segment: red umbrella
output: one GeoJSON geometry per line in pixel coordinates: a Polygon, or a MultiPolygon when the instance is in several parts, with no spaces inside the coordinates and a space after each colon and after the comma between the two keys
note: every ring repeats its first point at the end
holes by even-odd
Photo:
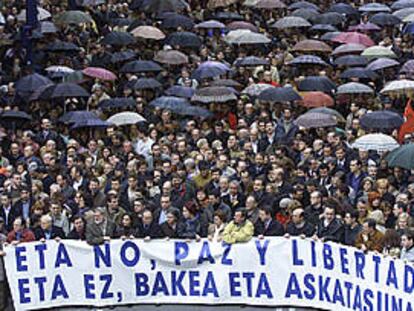
{"type": "Polygon", "coordinates": [[[303,106],[308,108],[321,107],[329,107],[334,105],[334,101],[332,97],[324,93],[319,91],[314,91],[316,92],[307,92],[301,93],[303,99],[298,102],[303,106]]]}
{"type": "Polygon", "coordinates": [[[352,43],[355,44],[361,44],[367,47],[369,47],[375,45],[375,42],[368,36],[364,34],[356,32],[342,32],[337,36],[332,39],[333,42],[336,42],[348,44],[352,43]]]}
{"type": "Polygon", "coordinates": [[[117,77],[115,74],[108,70],[103,68],[97,67],[88,67],[84,69],[83,68],[82,73],[85,75],[90,77],[99,79],[103,80],[112,81],[117,79],[117,77]]]}

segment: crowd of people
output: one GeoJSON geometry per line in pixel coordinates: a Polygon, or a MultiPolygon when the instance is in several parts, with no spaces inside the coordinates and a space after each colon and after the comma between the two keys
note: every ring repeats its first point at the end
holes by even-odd
{"type": "Polygon", "coordinates": [[[25,1],[2,0],[0,19],[0,110],[0,229],[2,242],[12,244],[24,242],[69,239],[84,240],[94,246],[116,239],[182,239],[199,241],[202,237],[218,242],[237,243],[268,236],[300,237],[341,243],[414,262],[414,235],[412,229],[414,212],[414,176],[409,168],[390,164],[387,157],[390,150],[356,147],[352,143],[366,134],[383,132],[405,146],[411,143],[414,120],[410,97],[413,87],[394,93],[379,92],[391,81],[409,81],[414,70],[409,64],[414,52],[410,24],[404,20],[413,9],[414,2],[406,0],[377,3],[351,2],[347,3],[264,0],[244,1],[226,0],[133,0],[38,1],[38,28],[25,33],[25,1]],[[360,120],[373,111],[393,113],[406,120],[390,126],[379,119],[368,125],[360,120]],[[137,113],[143,118],[140,122],[116,125],[105,121],[114,114],[125,111],[137,113]],[[340,85],[367,86],[373,92],[339,93],[340,85]],[[104,69],[116,78],[91,76],[87,68],[104,69]],[[298,119],[308,114],[316,125],[304,126],[298,119]],[[69,88],[74,94],[56,95],[59,86],[69,88]],[[388,65],[378,68],[368,66],[380,59],[388,65]],[[371,47],[378,47],[378,55],[363,54],[371,47]],[[324,113],[333,124],[317,123],[324,113]],[[278,89],[299,97],[281,98],[278,89]],[[349,42],[334,38],[342,34],[352,37],[349,42]],[[69,12],[84,19],[67,21],[69,12]],[[241,36],[240,42],[232,37],[232,31],[241,36]],[[310,107],[324,107],[316,112],[309,112],[310,107]]]}

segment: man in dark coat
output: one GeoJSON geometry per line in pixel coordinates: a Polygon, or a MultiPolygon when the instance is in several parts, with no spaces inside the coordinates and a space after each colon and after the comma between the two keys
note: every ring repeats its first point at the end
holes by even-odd
{"type": "Polygon", "coordinates": [[[64,239],[65,235],[62,229],[58,227],[52,225],[52,219],[50,215],[43,215],[40,220],[40,226],[35,229],[34,233],[36,240],[40,240],[42,241],[56,239],[64,239]]]}
{"type": "Polygon", "coordinates": [[[0,197],[0,205],[1,203],[0,212],[0,217],[4,218],[5,224],[5,228],[7,232],[9,232],[13,230],[13,223],[15,219],[20,217],[22,216],[22,212],[19,206],[12,205],[11,196],[9,193],[2,193],[0,197]]]}
{"type": "Polygon", "coordinates": [[[151,211],[147,210],[145,210],[143,214],[142,221],[138,226],[137,233],[137,237],[143,238],[146,240],[162,237],[162,233],[159,225],[154,221],[153,220],[153,216],[151,211]]]}
{"type": "Polygon", "coordinates": [[[316,237],[325,242],[326,241],[331,241],[340,243],[344,243],[344,227],[340,221],[336,217],[335,212],[335,208],[332,206],[324,206],[324,213],[317,227],[316,237]]]}
{"type": "Polygon", "coordinates": [[[284,229],[282,225],[276,220],[272,219],[272,211],[271,207],[265,206],[264,206],[259,209],[259,219],[260,219],[255,227],[255,235],[259,237],[259,238],[263,238],[265,236],[283,236],[284,232],[284,229]]]}
{"type": "Polygon", "coordinates": [[[306,220],[304,215],[305,215],[303,208],[297,208],[293,210],[292,215],[292,221],[288,223],[286,230],[286,233],[290,236],[295,236],[312,237],[315,231],[315,227],[306,220]]]}

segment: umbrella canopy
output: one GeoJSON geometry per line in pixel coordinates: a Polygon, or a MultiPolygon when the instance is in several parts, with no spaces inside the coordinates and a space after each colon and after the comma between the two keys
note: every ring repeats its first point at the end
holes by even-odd
{"type": "Polygon", "coordinates": [[[71,111],[66,113],[62,116],[60,117],[58,121],[62,123],[71,124],[72,124],[76,123],[80,121],[84,121],[90,119],[99,119],[99,117],[93,112],[84,110],[80,110],[78,111],[71,111]]]}
{"type": "Polygon", "coordinates": [[[193,88],[184,86],[175,85],[173,86],[164,91],[167,96],[171,96],[185,98],[189,99],[194,95],[195,91],[193,88]]]}
{"type": "Polygon", "coordinates": [[[314,31],[329,32],[337,32],[338,30],[335,26],[327,24],[314,24],[310,29],[310,31],[314,31]]]}
{"type": "Polygon", "coordinates": [[[391,151],[399,147],[398,142],[391,136],[380,133],[373,134],[368,134],[360,137],[352,144],[352,148],[370,151],[372,150],[381,153],[388,151],[391,151]]]}
{"type": "Polygon", "coordinates": [[[253,32],[249,30],[235,30],[229,32],[224,39],[226,43],[231,44],[239,45],[260,44],[264,44],[269,43],[272,41],[263,34],[253,32]]]}
{"type": "Polygon", "coordinates": [[[189,105],[186,109],[179,111],[173,111],[174,113],[186,116],[198,117],[203,119],[210,118],[213,116],[213,115],[214,114],[207,109],[202,107],[194,106],[189,105]]]}
{"type": "Polygon", "coordinates": [[[358,17],[359,13],[357,9],[356,9],[351,5],[347,3],[338,3],[331,5],[331,6],[328,11],[331,12],[335,12],[346,15],[357,15],[358,17]]]}
{"type": "Polygon", "coordinates": [[[160,63],[171,65],[180,65],[185,64],[189,62],[188,56],[185,54],[179,51],[175,50],[166,50],[168,51],[161,50],[155,55],[154,60],[160,63]]]}
{"type": "Polygon", "coordinates": [[[259,94],[265,90],[271,88],[275,88],[271,85],[269,84],[258,83],[260,84],[252,84],[242,90],[242,94],[247,94],[247,95],[255,97],[259,96],[259,94]]]}
{"type": "Polygon", "coordinates": [[[408,8],[404,9],[401,9],[392,13],[393,15],[397,17],[404,22],[404,18],[412,14],[414,14],[414,8],[408,8]]]}
{"type": "Polygon", "coordinates": [[[218,103],[222,103],[237,99],[236,95],[227,87],[207,87],[196,90],[194,95],[191,99],[192,101],[204,103],[211,103],[215,102],[218,103]]]}
{"type": "Polygon", "coordinates": [[[364,84],[356,82],[350,82],[345,84],[338,86],[337,93],[335,94],[374,94],[375,91],[370,87],[364,84]]]}
{"type": "Polygon", "coordinates": [[[370,31],[377,31],[381,30],[381,28],[375,24],[368,22],[366,23],[361,23],[357,25],[350,26],[348,29],[350,31],[361,31],[365,32],[370,31]]]}
{"type": "Polygon", "coordinates": [[[169,35],[166,40],[167,44],[168,44],[172,46],[179,46],[185,48],[199,48],[202,44],[202,40],[195,34],[191,32],[181,31],[183,32],[176,32],[169,35]]]}
{"type": "Polygon", "coordinates": [[[390,111],[384,110],[382,111],[378,111],[370,112],[362,116],[360,119],[361,126],[366,129],[382,130],[385,129],[395,129],[400,127],[404,122],[402,116],[397,113],[390,111]]]}
{"type": "Polygon", "coordinates": [[[162,67],[161,67],[156,63],[152,61],[131,61],[133,62],[129,62],[122,66],[120,72],[127,73],[152,72],[157,72],[162,71],[162,67]]]}
{"type": "Polygon", "coordinates": [[[108,122],[116,125],[117,126],[130,125],[135,124],[139,122],[146,121],[146,119],[139,114],[134,112],[122,112],[112,116],[106,120],[108,122]]]}
{"type": "Polygon", "coordinates": [[[18,93],[28,93],[36,91],[39,88],[46,85],[53,84],[51,80],[46,77],[36,73],[34,73],[26,76],[18,80],[15,85],[15,88],[18,93]]]}
{"type": "Polygon", "coordinates": [[[134,43],[135,42],[134,37],[130,34],[131,33],[114,31],[109,33],[105,36],[101,42],[101,43],[109,45],[118,46],[126,46],[134,43]]]}
{"type": "Polygon", "coordinates": [[[345,18],[342,14],[335,12],[328,12],[323,14],[315,16],[311,21],[315,24],[324,24],[335,25],[339,25],[344,22],[345,18]]]}
{"type": "Polygon", "coordinates": [[[188,3],[187,3],[183,0],[144,0],[141,6],[141,9],[148,13],[152,13],[173,12],[182,11],[188,8],[188,3]]]}
{"type": "Polygon", "coordinates": [[[361,67],[357,67],[353,68],[349,68],[339,75],[341,79],[353,79],[351,78],[367,79],[374,80],[378,78],[378,75],[374,72],[368,69],[361,67]]]}
{"type": "Polygon", "coordinates": [[[250,56],[240,59],[236,60],[233,65],[237,67],[249,67],[264,66],[269,65],[269,61],[265,59],[254,56],[250,56]]]}
{"type": "Polygon", "coordinates": [[[85,128],[105,128],[111,125],[111,123],[102,120],[98,118],[94,119],[88,119],[76,122],[73,125],[71,128],[72,130],[76,129],[85,128]]]}
{"type": "Polygon", "coordinates": [[[404,9],[409,8],[414,8],[414,0],[398,0],[391,5],[391,9],[396,10],[404,9]]]}
{"type": "MultiPolygon", "coordinates": [[[[45,69],[46,73],[47,72],[50,77],[55,78],[61,78],[66,76],[75,72],[75,70],[66,66],[51,66],[45,69]]],[[[83,74],[82,75],[83,77],[83,74]]]]}
{"type": "Polygon", "coordinates": [[[74,83],[61,83],[53,85],[46,87],[40,95],[40,99],[51,99],[55,98],[76,97],[89,97],[90,95],[87,91],[80,86],[74,83]]]}
{"type": "Polygon", "coordinates": [[[134,83],[133,88],[134,90],[138,90],[153,89],[162,88],[162,84],[153,78],[140,78],[134,83]]]}
{"type": "Polygon", "coordinates": [[[85,75],[94,78],[107,81],[113,81],[117,79],[117,77],[115,74],[108,70],[103,68],[95,67],[88,67],[84,69],[83,68],[82,73],[85,75]]]}
{"type": "Polygon", "coordinates": [[[366,68],[373,71],[380,70],[400,65],[398,61],[392,59],[386,58],[379,58],[377,59],[369,64],[368,64],[366,68]]]}
{"type": "Polygon", "coordinates": [[[305,19],[301,17],[295,16],[288,16],[282,18],[278,20],[273,24],[270,26],[273,28],[282,29],[295,28],[306,27],[310,27],[313,25],[310,23],[305,19]]]}
{"type": "Polygon", "coordinates": [[[338,46],[340,47],[335,48],[333,52],[332,51],[332,55],[337,56],[343,54],[358,54],[362,52],[366,49],[366,46],[365,46],[361,44],[356,44],[352,43],[350,44],[345,44],[338,46]]]}
{"type": "Polygon", "coordinates": [[[131,31],[131,34],[135,37],[139,38],[157,40],[161,40],[165,39],[165,35],[162,31],[155,27],[151,26],[139,26],[131,31]]]}
{"type": "Polygon", "coordinates": [[[308,76],[303,79],[303,80],[299,82],[298,86],[298,90],[303,91],[319,91],[328,93],[332,93],[336,88],[336,86],[334,82],[327,77],[325,76],[308,76]]]}
{"type": "Polygon", "coordinates": [[[254,25],[248,22],[242,21],[235,21],[233,22],[232,22],[227,25],[227,29],[232,30],[240,30],[244,29],[245,30],[249,30],[253,32],[259,32],[258,28],[254,25]]]}
{"type": "Polygon", "coordinates": [[[314,65],[325,66],[329,66],[329,64],[322,60],[320,57],[311,55],[302,55],[300,56],[295,58],[287,63],[289,65],[314,65]]]}
{"type": "Polygon", "coordinates": [[[165,29],[175,29],[179,27],[188,30],[192,29],[194,26],[194,21],[190,18],[184,15],[175,14],[169,16],[163,20],[161,26],[165,29]]]}
{"type": "Polygon", "coordinates": [[[162,108],[160,109],[177,110],[181,109],[185,110],[188,106],[190,106],[188,101],[184,98],[177,97],[171,96],[161,96],[150,102],[149,106],[153,107],[162,108]]]}
{"type": "Polygon", "coordinates": [[[312,20],[312,19],[321,14],[318,11],[310,9],[305,9],[301,8],[303,9],[297,9],[291,13],[291,16],[295,16],[303,18],[308,21],[312,20]]]}
{"type": "Polygon", "coordinates": [[[114,63],[119,63],[133,59],[136,57],[136,53],[134,51],[128,50],[126,51],[116,52],[111,55],[111,62],[114,63]]]}
{"type": "Polygon", "coordinates": [[[331,108],[325,107],[316,107],[318,108],[313,108],[309,110],[308,109],[308,113],[320,113],[330,115],[335,117],[338,123],[339,122],[343,122],[347,121],[345,119],[338,111],[331,108]]]}
{"type": "Polygon", "coordinates": [[[272,102],[288,102],[292,101],[301,100],[302,99],[300,95],[291,87],[277,87],[275,88],[269,88],[264,90],[258,95],[258,99],[265,101],[272,102]]]}
{"type": "Polygon", "coordinates": [[[201,80],[205,78],[211,78],[219,76],[225,74],[230,71],[230,68],[225,64],[220,62],[214,61],[206,61],[199,65],[195,71],[193,72],[192,76],[194,79],[201,80]]]}
{"type": "Polygon", "coordinates": [[[238,82],[234,80],[230,79],[219,79],[211,82],[211,86],[223,86],[235,88],[241,87],[243,85],[238,82]]]}
{"type": "Polygon", "coordinates": [[[322,92],[305,92],[302,94],[303,100],[298,103],[302,105],[302,106],[310,108],[317,107],[329,107],[334,105],[334,101],[332,97],[322,92]]]}
{"type": "Polygon", "coordinates": [[[317,128],[330,127],[334,126],[338,123],[337,122],[336,118],[332,115],[327,114],[323,113],[313,112],[308,112],[298,117],[295,121],[298,126],[305,128],[317,128]]]}
{"type": "Polygon", "coordinates": [[[275,9],[281,9],[286,8],[286,6],[282,1],[278,0],[258,0],[254,6],[259,9],[266,9],[270,10],[275,9]]]}
{"type": "Polygon", "coordinates": [[[354,55],[344,55],[346,56],[337,57],[339,58],[335,59],[334,64],[338,66],[350,66],[348,67],[355,66],[364,66],[368,64],[368,60],[364,56],[354,55]]]}
{"type": "Polygon", "coordinates": [[[80,49],[78,46],[73,43],[60,41],[56,41],[47,45],[45,49],[48,51],[55,52],[70,52],[79,51],[80,49]]]}
{"type": "Polygon", "coordinates": [[[111,109],[126,108],[130,108],[135,107],[135,103],[134,99],[130,98],[109,98],[111,99],[106,99],[99,102],[99,107],[102,109],[111,109]]]}
{"type": "Polygon", "coordinates": [[[293,49],[294,51],[303,52],[323,52],[327,53],[332,51],[331,47],[325,43],[321,41],[315,40],[303,40],[294,45],[293,49]]]}
{"type": "Polygon", "coordinates": [[[235,12],[229,11],[221,11],[223,12],[219,12],[214,15],[213,16],[214,19],[221,20],[236,20],[240,21],[244,19],[241,15],[235,12]]]}
{"type": "Polygon", "coordinates": [[[378,46],[372,46],[367,48],[363,51],[361,55],[371,59],[374,58],[397,58],[397,57],[394,52],[386,47],[380,46],[376,45],[378,46]]]}
{"type": "MultiPolygon", "coordinates": [[[[37,7],[37,20],[42,21],[48,19],[52,16],[50,12],[40,7],[37,7]]],[[[26,22],[26,9],[23,9],[17,16],[17,20],[21,22],[26,22]]]]}
{"type": "Polygon", "coordinates": [[[82,11],[73,10],[67,11],[66,11],[55,18],[56,23],[61,24],[77,24],[88,23],[92,23],[93,21],[92,17],[88,14],[82,11]]]}
{"type": "Polygon", "coordinates": [[[391,9],[386,5],[378,3],[370,3],[360,6],[358,10],[361,12],[391,12],[391,9]]]}
{"type": "Polygon", "coordinates": [[[398,24],[401,23],[401,20],[397,17],[389,13],[378,13],[374,15],[368,20],[372,23],[382,26],[393,26],[398,24]]]}
{"type": "Polygon", "coordinates": [[[44,21],[40,23],[39,29],[42,34],[47,34],[56,33],[58,30],[54,23],[52,22],[46,21],[44,21]]]}
{"type": "Polygon", "coordinates": [[[32,120],[32,117],[26,113],[22,111],[8,110],[4,111],[0,114],[0,122],[4,127],[13,129],[14,130],[21,127],[26,123],[32,120]]]}
{"type": "Polygon", "coordinates": [[[227,7],[233,4],[238,2],[240,0],[209,0],[208,4],[207,2],[207,6],[209,9],[213,9],[227,7]]]}
{"type": "Polygon", "coordinates": [[[414,74],[414,60],[408,60],[408,61],[404,63],[400,70],[400,73],[402,73],[410,75],[414,74]]]}
{"type": "Polygon", "coordinates": [[[382,94],[388,94],[392,93],[397,94],[402,94],[414,91],[414,81],[409,80],[405,79],[401,79],[403,80],[398,80],[392,81],[385,85],[385,86],[381,91],[382,94]]]}
{"type": "Polygon", "coordinates": [[[410,23],[414,22],[414,13],[410,13],[412,14],[405,16],[407,17],[404,17],[402,21],[405,23],[410,23]]]}
{"type": "Polygon", "coordinates": [[[194,27],[197,29],[222,29],[226,28],[226,25],[218,21],[214,20],[210,20],[199,23],[194,27]]]}
{"type": "Polygon", "coordinates": [[[400,167],[405,169],[410,170],[414,168],[414,156],[413,158],[414,150],[414,144],[405,144],[407,145],[403,145],[398,148],[394,150],[389,154],[387,155],[386,159],[388,163],[388,166],[393,167],[400,167]]]}
{"type": "Polygon", "coordinates": [[[332,39],[332,41],[347,44],[351,43],[363,45],[367,47],[375,45],[375,42],[368,36],[367,35],[356,32],[343,32],[337,36],[332,39]]]}
{"type": "Polygon", "coordinates": [[[319,7],[316,5],[307,1],[297,1],[299,2],[294,2],[290,5],[288,7],[289,10],[303,9],[319,11],[319,7]]]}

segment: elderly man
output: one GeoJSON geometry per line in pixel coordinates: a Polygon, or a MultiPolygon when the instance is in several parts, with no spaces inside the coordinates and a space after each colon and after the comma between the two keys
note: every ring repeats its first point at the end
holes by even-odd
{"type": "Polygon", "coordinates": [[[51,216],[49,215],[43,215],[40,219],[40,226],[35,229],[34,232],[36,240],[40,240],[40,241],[44,242],[47,240],[57,239],[57,240],[65,238],[65,234],[62,228],[53,225],[53,220],[51,216]]]}
{"type": "Polygon", "coordinates": [[[254,233],[254,226],[247,218],[247,213],[245,209],[240,209],[235,212],[234,216],[234,220],[232,221],[225,227],[223,235],[223,239],[226,243],[231,244],[242,242],[248,242],[252,237],[254,233]]]}
{"type": "Polygon", "coordinates": [[[88,244],[95,245],[103,244],[104,242],[108,241],[115,236],[115,232],[116,226],[112,221],[107,218],[105,209],[101,207],[97,207],[94,212],[94,218],[92,222],[87,225],[86,229],[86,233],[85,233],[88,244]]]}

